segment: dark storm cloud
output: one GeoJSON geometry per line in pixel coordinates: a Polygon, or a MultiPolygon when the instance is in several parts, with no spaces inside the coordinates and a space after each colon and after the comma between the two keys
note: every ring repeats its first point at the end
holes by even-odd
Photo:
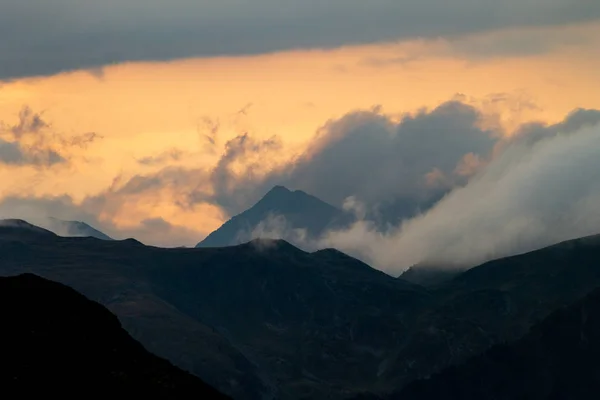
{"type": "Polygon", "coordinates": [[[514,26],[536,26],[593,20],[600,17],[600,2],[593,0],[510,0],[506,1],[482,0],[422,0],[418,1],[398,0],[331,0],[326,2],[319,0],[260,0],[245,2],[238,0],[200,1],[184,0],[106,0],[101,2],[89,0],[0,0],[0,79],[49,74],[76,69],[85,69],[97,76],[102,77],[101,66],[127,61],[148,60],[163,60],[196,56],[255,54],[289,49],[308,48],[328,48],[343,45],[422,37],[450,36],[514,26]]]}

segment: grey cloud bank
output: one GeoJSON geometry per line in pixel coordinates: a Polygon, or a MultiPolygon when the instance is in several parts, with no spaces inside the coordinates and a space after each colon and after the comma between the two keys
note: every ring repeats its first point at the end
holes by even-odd
{"type": "Polygon", "coordinates": [[[101,77],[98,67],[129,61],[163,60],[199,56],[256,54],[291,49],[324,48],[402,39],[447,37],[508,27],[553,25],[600,19],[600,3],[594,0],[510,0],[501,2],[490,0],[423,0],[419,1],[395,0],[331,0],[326,2],[314,0],[258,0],[250,2],[235,0],[205,1],[173,0],[167,1],[127,0],[98,2],[89,0],[0,0],[0,80],[27,76],[46,75],[77,69],[87,69],[101,77]]]}
{"type": "Polygon", "coordinates": [[[346,231],[331,232],[318,243],[319,247],[332,246],[360,257],[386,272],[395,275],[416,264],[431,264],[452,267],[471,267],[488,260],[528,251],[577,237],[600,233],[600,185],[598,179],[600,166],[600,112],[581,109],[562,123],[543,129],[539,126],[529,132],[534,136],[523,135],[510,140],[493,160],[464,186],[455,189],[425,213],[406,221],[393,231],[383,233],[376,230],[367,222],[362,221],[346,231]]]}

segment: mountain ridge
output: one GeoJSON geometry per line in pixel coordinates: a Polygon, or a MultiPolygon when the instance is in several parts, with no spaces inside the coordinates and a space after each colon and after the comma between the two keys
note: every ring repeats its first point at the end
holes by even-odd
{"type": "Polygon", "coordinates": [[[15,390],[21,395],[38,393],[41,386],[47,395],[82,395],[81,389],[109,395],[123,394],[150,395],[154,398],[189,398],[189,392],[207,399],[222,400],[229,399],[195,377],[174,366],[167,361],[151,354],[138,342],[129,336],[114,315],[101,305],[88,299],[68,286],[50,281],[33,274],[21,274],[17,276],[0,277],[0,317],[3,323],[2,333],[1,382],[4,390],[15,390]]]}
{"type": "Polygon", "coordinates": [[[600,368],[597,361],[600,356],[600,287],[573,304],[556,310],[539,323],[533,326],[523,337],[512,343],[497,344],[483,353],[468,360],[463,364],[445,369],[426,379],[414,381],[398,393],[386,396],[359,396],[355,400],[428,400],[432,399],[447,400],[465,400],[494,399],[498,400],[527,399],[533,400],[560,399],[588,399],[600,391],[600,368]]]}
{"type": "Polygon", "coordinates": [[[151,351],[192,372],[223,392],[241,400],[275,399],[280,400],[339,399],[365,392],[386,393],[401,389],[412,381],[461,363],[498,343],[515,341],[554,310],[573,303],[600,285],[600,242],[593,237],[582,238],[521,255],[493,261],[471,269],[444,283],[427,288],[390,276],[336,250],[306,252],[283,240],[261,239],[236,246],[186,249],[165,249],[137,244],[131,241],[108,241],[34,234],[30,230],[0,229],[0,275],[30,272],[67,284],[106,306],[117,315],[128,331],[151,351]]]}

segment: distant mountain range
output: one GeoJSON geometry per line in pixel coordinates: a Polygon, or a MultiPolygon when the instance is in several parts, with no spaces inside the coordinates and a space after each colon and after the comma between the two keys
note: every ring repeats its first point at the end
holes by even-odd
{"type": "Polygon", "coordinates": [[[58,397],[131,396],[164,399],[187,399],[192,397],[219,400],[228,398],[195,377],[174,366],[167,361],[149,353],[122,328],[117,318],[98,303],[89,300],[69,287],[29,274],[23,274],[15,277],[0,278],[0,319],[2,323],[0,349],[0,384],[8,397],[16,396],[23,397],[38,395],[42,389],[45,396],[58,397]]]}
{"type": "Polygon", "coordinates": [[[511,343],[525,335],[531,327],[556,310],[574,303],[600,286],[600,237],[591,237],[570,241],[529,253],[486,263],[433,286],[425,287],[386,275],[351,257],[332,249],[309,253],[281,240],[258,240],[231,247],[187,249],[164,249],[145,246],[135,240],[115,241],[59,237],[47,231],[12,225],[0,227],[0,275],[12,275],[28,272],[66,284],[105,306],[117,315],[126,329],[149,350],[200,377],[206,382],[237,399],[345,399],[367,392],[381,395],[398,391],[411,382],[464,362],[499,343],[511,343]]]}
{"type": "Polygon", "coordinates": [[[39,230],[41,229],[55,233],[57,235],[67,237],[91,237],[103,240],[113,240],[112,238],[87,224],[79,221],[67,221],[51,217],[35,218],[35,225],[20,219],[8,219],[0,220],[0,226],[10,226],[26,228],[32,230],[39,230]]]}
{"type": "Polygon", "coordinates": [[[195,247],[221,247],[235,245],[247,242],[255,238],[265,238],[284,239],[296,244],[304,238],[317,238],[328,229],[345,227],[354,221],[354,216],[300,190],[292,191],[282,186],[275,186],[259,201],[249,209],[233,217],[199,243],[195,247]]]}

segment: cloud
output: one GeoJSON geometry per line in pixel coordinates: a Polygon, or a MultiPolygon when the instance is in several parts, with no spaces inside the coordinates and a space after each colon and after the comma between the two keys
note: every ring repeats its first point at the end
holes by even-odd
{"type": "Polygon", "coordinates": [[[593,110],[577,110],[559,124],[544,127],[540,124],[526,126],[517,136],[508,140],[491,162],[464,186],[455,189],[425,213],[406,221],[393,231],[382,233],[367,221],[360,221],[349,230],[330,232],[317,244],[321,247],[334,247],[360,257],[386,272],[397,275],[410,266],[432,263],[438,266],[457,267],[471,267],[488,260],[532,250],[565,240],[600,233],[600,182],[597,177],[600,166],[600,114],[593,110]]]}
{"type": "Polygon", "coordinates": [[[49,167],[59,164],[64,164],[68,162],[73,148],[87,149],[89,145],[103,137],[95,132],[90,132],[69,137],[54,131],[50,123],[43,118],[42,113],[35,112],[25,104],[18,113],[16,122],[12,124],[0,121],[0,163],[11,166],[24,166],[49,167]]]}
{"type": "Polygon", "coordinates": [[[174,148],[157,155],[153,156],[148,156],[137,160],[138,163],[142,165],[149,166],[162,165],[171,162],[175,162],[180,161],[184,154],[184,151],[174,148]]]}
{"type": "Polygon", "coordinates": [[[66,162],[66,160],[59,154],[55,151],[50,149],[28,148],[23,148],[19,143],[6,141],[0,138],[0,164],[12,166],[24,166],[26,165],[40,167],[47,167],[66,162]]]}
{"type": "Polygon", "coordinates": [[[44,129],[51,126],[43,119],[41,114],[33,112],[29,106],[24,106],[20,111],[18,117],[18,122],[14,125],[6,127],[4,128],[12,134],[15,139],[19,139],[26,135],[35,135],[40,133],[44,129]]]}
{"type": "Polygon", "coordinates": [[[105,137],[95,132],[88,132],[83,134],[74,136],[67,139],[61,139],[61,142],[67,147],[78,147],[82,149],[86,149],[92,144],[98,140],[105,137]]]}
{"type": "MultiPolygon", "coordinates": [[[[218,205],[229,217],[235,215],[250,207],[275,185],[279,184],[306,191],[339,207],[350,197],[363,204],[370,215],[381,211],[382,205],[394,210],[398,218],[430,204],[451,188],[464,182],[485,164],[502,132],[481,127],[483,120],[488,117],[474,107],[457,101],[449,101],[431,110],[424,109],[412,114],[397,116],[386,115],[379,109],[352,112],[337,120],[330,121],[322,127],[306,151],[290,161],[275,162],[284,145],[277,137],[257,139],[248,133],[241,134],[227,142],[219,159],[213,168],[196,169],[168,166],[155,173],[132,177],[118,192],[124,196],[141,195],[145,192],[167,188],[173,197],[173,203],[179,205],[185,213],[195,205],[206,203],[218,205]]],[[[164,161],[170,157],[171,151],[147,158],[147,162],[164,161]]]]}
{"type": "Polygon", "coordinates": [[[4,39],[0,44],[0,79],[52,74],[68,70],[83,69],[100,77],[101,66],[130,61],[149,61],[204,56],[254,54],[293,49],[328,48],[354,44],[417,38],[451,37],[463,34],[517,26],[542,26],[596,20],[600,17],[600,4],[593,0],[512,0],[501,2],[490,0],[475,2],[468,0],[424,0],[417,2],[390,0],[373,0],[367,3],[356,0],[333,0],[326,2],[315,0],[288,0],[284,3],[273,0],[258,0],[251,2],[174,0],[167,2],[135,0],[110,0],[100,3],[89,0],[30,0],[26,2],[15,0],[1,0],[0,34],[4,39]]]}
{"type": "Polygon", "coordinates": [[[246,133],[227,142],[223,153],[216,165],[209,173],[212,187],[212,193],[197,190],[190,199],[193,203],[209,201],[217,204],[231,216],[242,211],[264,194],[271,184],[270,171],[275,167],[269,160],[269,156],[282,149],[282,143],[276,136],[263,140],[256,139],[246,133]]]}
{"type": "Polygon", "coordinates": [[[307,242],[308,238],[306,229],[301,229],[295,228],[289,224],[287,220],[282,215],[269,214],[266,218],[250,231],[239,231],[236,238],[236,242],[241,243],[247,242],[256,239],[282,239],[301,245],[307,242]]]}
{"type": "Polygon", "coordinates": [[[135,237],[143,242],[171,247],[200,240],[200,231],[175,224],[165,215],[156,215],[148,210],[164,210],[165,204],[181,213],[195,213],[199,204],[217,205],[223,210],[225,218],[250,206],[275,184],[283,184],[315,194],[355,214],[359,220],[351,229],[330,232],[316,240],[301,230],[293,230],[281,216],[272,215],[251,232],[241,232],[248,238],[285,238],[307,249],[335,247],[394,275],[419,262],[449,266],[471,266],[486,260],[533,249],[567,239],[600,231],[600,186],[597,181],[600,134],[600,110],[576,109],[559,123],[551,125],[536,122],[523,125],[508,137],[479,108],[454,100],[433,109],[397,116],[384,114],[380,109],[352,112],[337,120],[325,124],[306,151],[285,165],[271,162],[281,150],[282,143],[276,138],[261,140],[242,134],[228,142],[220,159],[213,168],[189,168],[168,166],[150,174],[116,178],[105,191],[76,202],[71,197],[9,197],[0,201],[0,217],[22,218],[35,223],[35,216],[51,216],[62,219],[83,221],[116,238],[135,237]],[[382,226],[373,222],[370,213],[374,206],[390,199],[406,206],[427,205],[417,215],[395,226],[382,226]]]}
{"type": "Polygon", "coordinates": [[[18,165],[23,163],[26,157],[23,153],[18,144],[4,141],[5,140],[0,139],[0,162],[6,164],[14,164],[18,165]]]}
{"type": "Polygon", "coordinates": [[[292,187],[306,191],[340,207],[346,199],[351,196],[371,209],[383,203],[392,202],[400,198],[411,199],[416,203],[427,201],[464,180],[469,174],[473,174],[492,150],[498,139],[499,132],[479,127],[484,115],[475,108],[457,101],[449,101],[431,110],[422,110],[414,114],[403,115],[397,120],[376,110],[353,112],[338,120],[327,123],[321,130],[305,154],[300,157],[286,170],[279,173],[279,180],[292,187]]]}

